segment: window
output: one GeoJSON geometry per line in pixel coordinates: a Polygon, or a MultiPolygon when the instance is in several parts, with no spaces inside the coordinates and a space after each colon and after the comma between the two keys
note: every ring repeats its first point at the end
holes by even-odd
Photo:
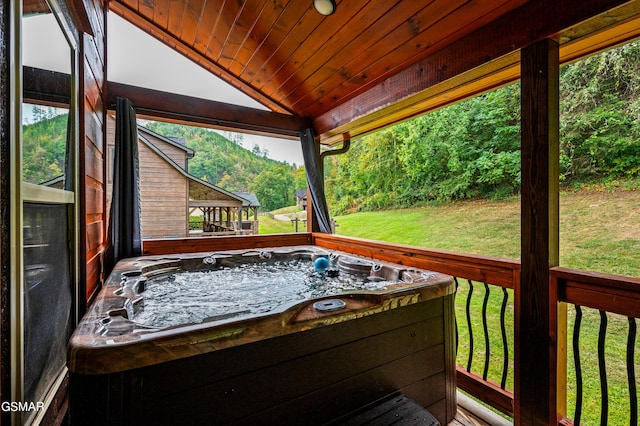
{"type": "Polygon", "coordinates": [[[22,98],[16,104],[12,176],[14,180],[11,203],[13,210],[11,228],[15,230],[16,250],[12,266],[12,347],[14,351],[11,362],[12,380],[11,400],[37,404],[44,403],[44,410],[13,413],[12,424],[27,424],[38,423],[66,371],[66,346],[76,321],[77,267],[76,251],[77,241],[76,177],[77,139],[75,125],[74,79],[75,59],[74,41],[67,28],[61,23],[56,2],[24,1],[21,22],[21,39],[16,42],[20,48],[21,78],[22,98]]]}

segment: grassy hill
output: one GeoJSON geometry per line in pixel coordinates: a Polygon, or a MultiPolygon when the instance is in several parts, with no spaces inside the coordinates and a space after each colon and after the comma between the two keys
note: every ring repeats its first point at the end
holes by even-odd
{"type": "MultiPolygon", "coordinates": [[[[467,201],[420,208],[360,213],[336,217],[338,234],[432,248],[518,259],[520,254],[519,198],[506,201],[467,201]]],[[[638,214],[640,203],[640,191],[590,191],[562,193],[560,200],[560,265],[594,271],[640,277],[640,222],[638,214]]],[[[609,393],[609,424],[629,424],[625,358],[626,352],[627,318],[608,313],[606,358],[609,393]]],[[[598,311],[584,307],[580,340],[584,386],[582,424],[598,424],[600,412],[600,384],[598,380],[597,341],[600,320],[598,311]]],[[[489,378],[500,378],[501,352],[499,329],[489,324],[493,352],[489,373],[489,378]]],[[[575,374],[572,348],[568,347],[568,410],[572,416],[575,405],[575,374]]],[[[483,289],[472,303],[474,335],[482,335],[482,326],[480,317],[483,289]]],[[[463,325],[460,329],[460,349],[458,363],[465,364],[468,351],[468,333],[463,325]]],[[[484,355],[484,342],[477,338],[474,349],[474,371],[481,371],[484,355]]],[[[465,302],[468,289],[462,282],[458,295],[456,314],[458,319],[465,318],[465,302]]],[[[492,298],[488,305],[489,318],[497,318],[500,307],[499,292],[492,292],[492,298]]],[[[568,307],[568,341],[571,346],[575,316],[574,307],[568,307]]],[[[507,312],[507,323],[513,323],[513,306],[507,312]]],[[[507,387],[513,389],[513,369],[507,379],[507,387]]],[[[513,335],[509,339],[510,352],[513,353],[513,335]]],[[[636,340],[635,352],[640,353],[640,341],[636,340]]]]}
{"type": "MultiPolygon", "coordinates": [[[[516,259],[520,257],[520,202],[518,198],[507,201],[466,201],[418,208],[359,213],[335,217],[338,226],[336,232],[341,235],[371,239],[417,246],[516,259]]],[[[562,193],[560,201],[560,261],[563,266],[631,276],[640,276],[640,221],[638,217],[640,202],[640,191],[602,191],[590,190],[562,193]]]]}

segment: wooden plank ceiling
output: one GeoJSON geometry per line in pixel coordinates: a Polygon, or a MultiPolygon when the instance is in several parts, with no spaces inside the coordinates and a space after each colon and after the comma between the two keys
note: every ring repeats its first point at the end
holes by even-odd
{"type": "Polygon", "coordinates": [[[168,44],[187,51],[183,53],[199,62],[208,61],[209,68],[218,67],[217,71],[273,110],[308,117],[316,117],[382,81],[389,76],[522,4],[526,0],[448,0],[444,1],[388,0],[339,0],[336,14],[325,17],[316,12],[310,0],[116,0],[110,2],[110,8],[136,24],[153,33],[168,44]]]}
{"type": "MultiPolygon", "coordinates": [[[[421,78],[428,59],[465,39],[472,39],[477,32],[496,45],[491,54],[503,55],[522,47],[500,37],[502,27],[510,38],[519,30],[518,43],[523,44],[540,36],[557,35],[571,19],[584,19],[625,2],[612,0],[592,1],[460,0],[338,0],[336,13],[325,18],[314,9],[312,0],[110,0],[110,9],[241,90],[275,112],[310,118],[321,134],[338,137],[350,128],[344,124],[358,117],[360,105],[367,114],[380,107],[358,103],[368,95],[381,93],[390,100],[401,100],[412,94],[402,92],[422,88],[414,81],[421,78]],[[403,83],[391,87],[390,79],[402,73],[403,83]],[[556,19],[556,12],[570,15],[566,20],[556,19]],[[344,106],[348,104],[349,112],[343,117],[344,106]],[[518,17],[522,22],[514,22],[510,16],[518,17]]],[[[441,61],[436,69],[428,71],[443,81],[455,67],[441,61]]],[[[474,62],[467,60],[471,68],[498,57],[475,52],[461,52],[479,58],[474,62]]],[[[487,88],[516,77],[498,76],[487,88]]],[[[372,128],[385,124],[385,120],[379,120],[372,128]]]]}

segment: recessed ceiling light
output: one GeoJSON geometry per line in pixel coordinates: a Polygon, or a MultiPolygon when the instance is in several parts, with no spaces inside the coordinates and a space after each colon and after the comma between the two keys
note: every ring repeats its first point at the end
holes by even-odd
{"type": "Polygon", "coordinates": [[[335,0],[314,0],[313,3],[316,10],[321,14],[327,16],[332,15],[336,10],[337,6],[335,0]]]}

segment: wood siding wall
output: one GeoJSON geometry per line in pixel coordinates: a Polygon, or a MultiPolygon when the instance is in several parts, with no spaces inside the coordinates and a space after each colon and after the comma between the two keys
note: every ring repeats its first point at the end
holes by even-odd
{"type": "Polygon", "coordinates": [[[180,148],[161,139],[148,134],[144,134],[144,137],[148,140],[158,148],[169,158],[186,171],[187,167],[186,151],[180,148]]]}
{"type": "Polygon", "coordinates": [[[106,6],[103,0],[84,0],[84,4],[94,35],[83,34],[80,43],[79,79],[80,83],[79,100],[80,111],[79,116],[80,152],[80,189],[79,200],[82,216],[80,234],[80,247],[84,247],[84,269],[81,274],[85,299],[88,302],[101,286],[104,278],[103,257],[108,244],[106,230],[105,187],[106,183],[105,170],[105,106],[102,100],[106,98],[106,6]]]}
{"type": "Polygon", "coordinates": [[[149,149],[146,144],[139,144],[141,171],[140,186],[142,206],[142,238],[159,238],[173,236],[185,237],[187,230],[187,209],[188,179],[157,154],[149,149]]]}
{"type": "MultiPolygon", "coordinates": [[[[140,188],[142,208],[141,222],[143,238],[161,238],[169,236],[185,237],[187,232],[188,184],[188,179],[173,167],[164,159],[152,150],[143,142],[139,142],[140,176],[140,188]]],[[[107,119],[107,144],[108,148],[107,159],[107,206],[110,206],[112,195],[111,181],[112,177],[112,157],[115,144],[115,119],[111,115],[107,119]]],[[[156,138],[150,137],[148,139],[179,165],[185,164],[186,159],[186,153],[178,148],[156,138]],[[165,147],[169,152],[165,152],[165,147]]]]}

